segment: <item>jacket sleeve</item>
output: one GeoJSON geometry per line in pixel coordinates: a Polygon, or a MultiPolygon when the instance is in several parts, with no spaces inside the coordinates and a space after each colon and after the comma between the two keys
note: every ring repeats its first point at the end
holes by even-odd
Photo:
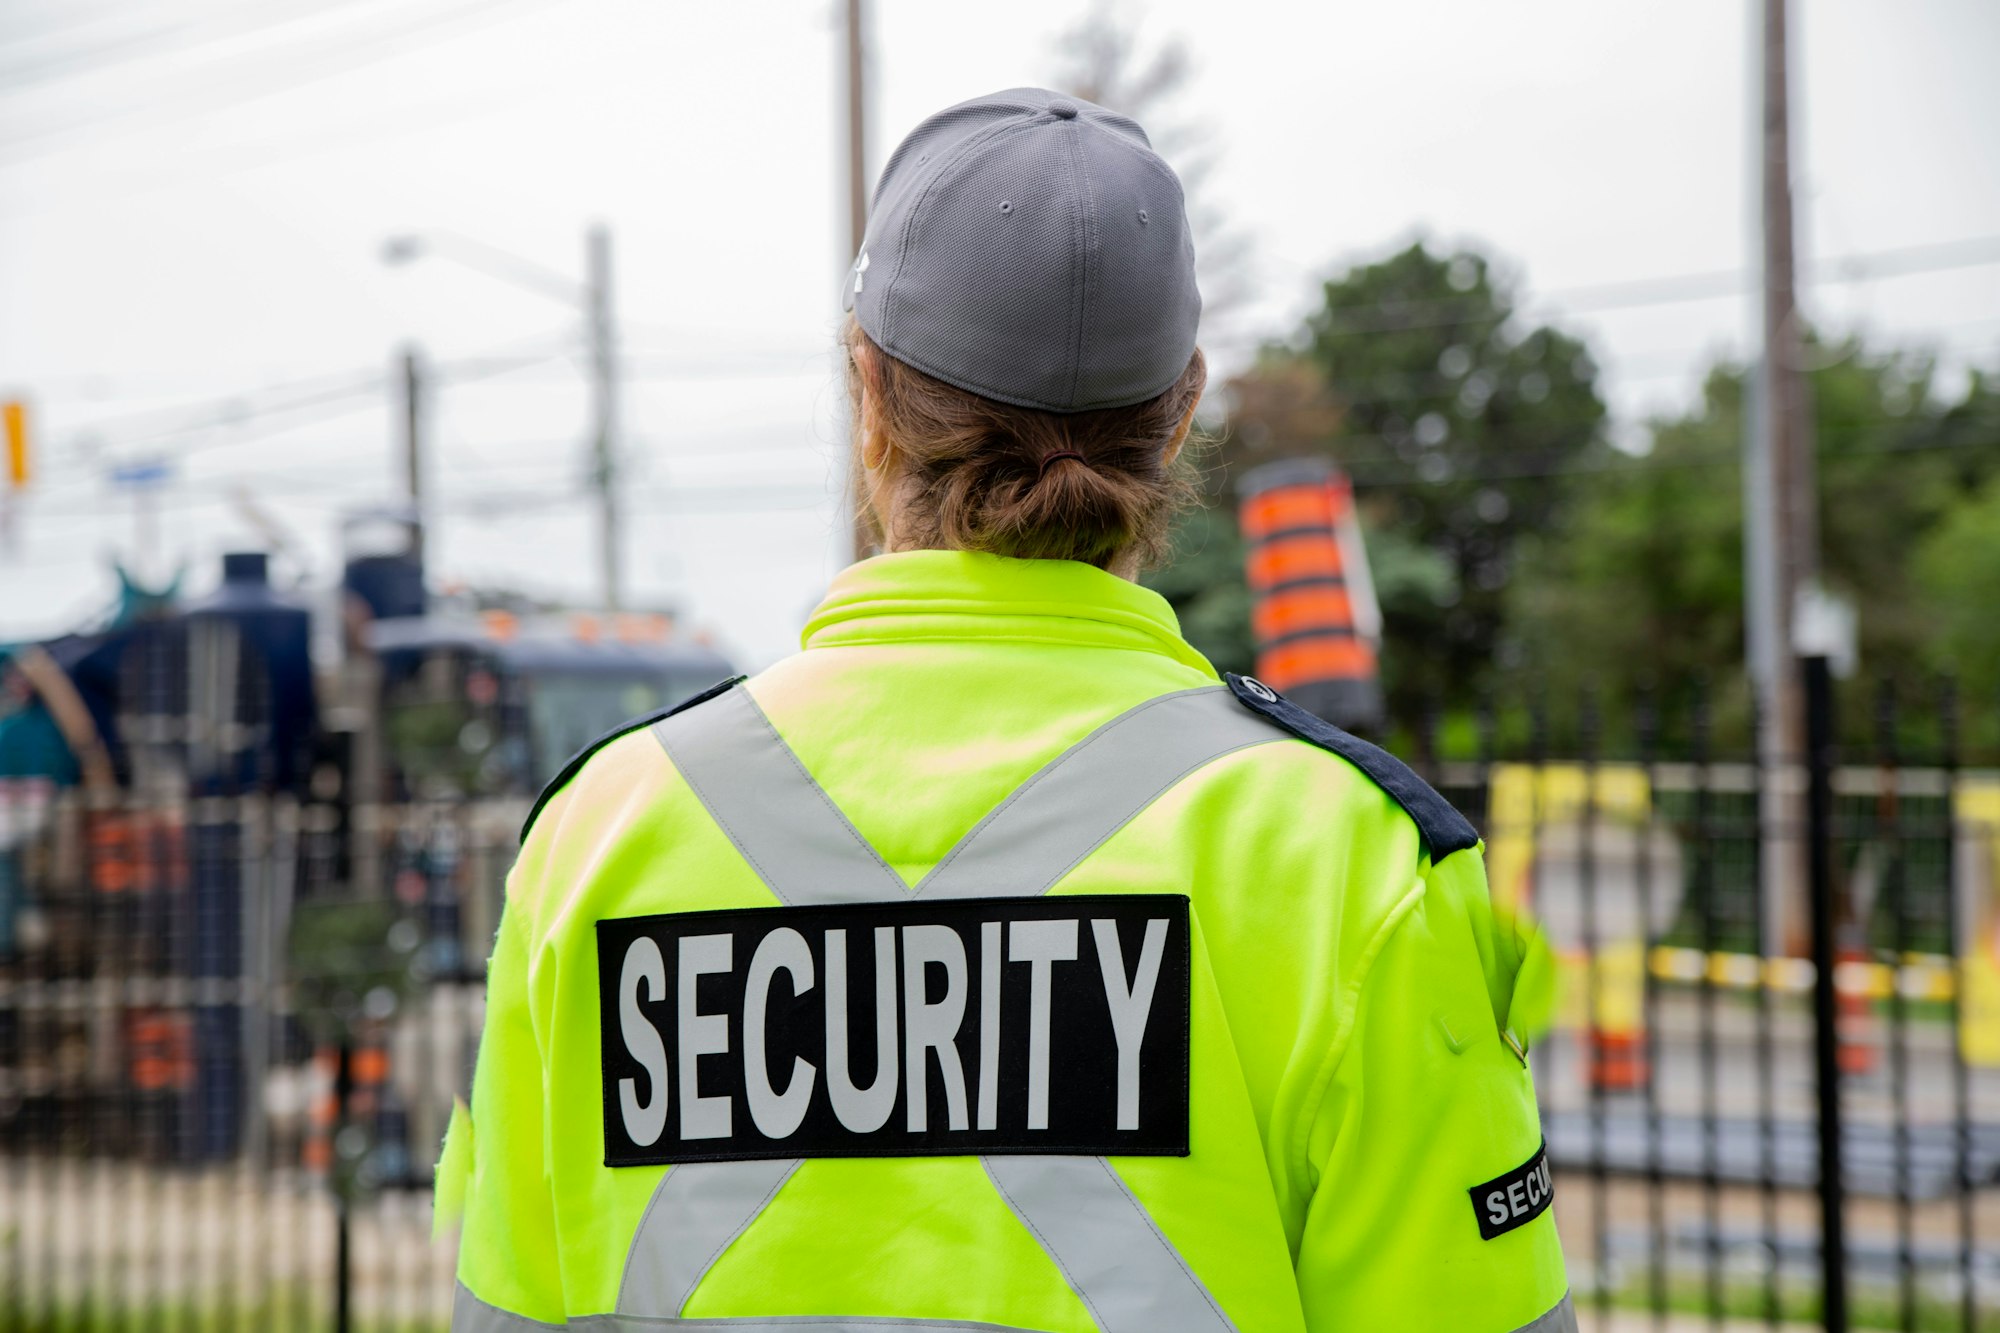
{"type": "Polygon", "coordinates": [[[545,1095],[542,1060],[531,1015],[531,989],[525,913],[514,899],[512,880],[489,969],[485,1018],[476,1061],[469,1123],[453,1125],[462,1143],[448,1145],[438,1181],[441,1201],[452,1188],[462,1189],[465,1208],[458,1267],[459,1288],[454,1329],[527,1329],[564,1323],[564,1303],[545,1145],[545,1095]],[[445,1167],[455,1167],[457,1182],[446,1181],[445,1167]]]}
{"type": "Polygon", "coordinates": [[[1555,1226],[1532,1079],[1521,1046],[1545,1008],[1546,948],[1491,911],[1478,848],[1420,864],[1418,877],[1363,952],[1364,980],[1306,1144],[1312,1186],[1296,1269],[1309,1330],[1389,1328],[1415,1333],[1571,1333],[1576,1328],[1555,1226]]]}

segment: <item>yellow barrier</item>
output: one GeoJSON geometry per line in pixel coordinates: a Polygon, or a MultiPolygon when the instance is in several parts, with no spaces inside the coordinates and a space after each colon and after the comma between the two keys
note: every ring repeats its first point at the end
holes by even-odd
{"type": "MultiPolygon", "coordinates": [[[[1596,1028],[1613,1032],[1637,1031],[1641,1027],[1644,977],[1648,972],[1656,981],[1689,985],[1707,982],[1719,989],[1750,992],[1762,987],[1777,995],[1803,996],[1812,990],[1815,970],[1811,960],[1659,946],[1652,949],[1642,972],[1636,945],[1609,944],[1598,951],[1596,1028]]],[[[1835,988],[1840,995],[1872,1002],[1887,1000],[1899,989],[1906,1002],[1949,1004],[1963,986],[1959,1017],[1962,1054],[1969,1065],[2000,1068],[2000,963],[1983,950],[1956,961],[1945,955],[1908,953],[1901,964],[1849,960],[1836,965],[1835,988]]],[[[1587,1011],[1590,956],[1581,950],[1570,950],[1560,958],[1559,1026],[1579,1028],[1587,1011]]]]}
{"type": "Polygon", "coordinates": [[[1505,908],[1519,908],[1526,900],[1538,829],[1543,825],[1574,820],[1581,816],[1592,793],[1598,813],[1639,826],[1651,818],[1651,792],[1646,770],[1633,764],[1606,764],[1589,769],[1577,764],[1532,765],[1502,762],[1491,767],[1485,858],[1494,901],[1505,908]]]}
{"type": "Polygon", "coordinates": [[[1972,920],[1967,923],[1973,944],[1963,962],[1963,999],[1960,1009],[1960,1048],[1967,1063],[1988,1067],[2000,1066],[2000,955],[2000,932],[1994,928],[1992,893],[2000,889],[2000,779],[1989,777],[1964,778],[1955,788],[1952,815],[1955,824],[1979,831],[1968,842],[1985,856],[1984,877],[1989,897],[1979,905],[1972,920]]]}

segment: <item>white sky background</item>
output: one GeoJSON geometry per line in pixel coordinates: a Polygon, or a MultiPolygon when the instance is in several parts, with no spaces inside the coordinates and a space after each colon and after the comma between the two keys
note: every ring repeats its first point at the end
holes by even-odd
{"type": "MultiPolygon", "coordinates": [[[[345,411],[186,432],[224,394],[269,402],[273,386],[320,380],[333,391],[387,369],[393,348],[412,339],[444,363],[574,347],[578,319],[563,306],[443,260],[386,268],[380,242],[406,229],[448,229],[578,274],[587,222],[611,224],[626,348],[640,372],[625,387],[631,598],[675,603],[754,667],[785,652],[838,562],[839,396],[829,355],[845,253],[837,5],[821,0],[724,5],[605,0],[0,0],[0,392],[25,392],[35,407],[40,476],[0,542],[0,638],[60,631],[109,599],[108,556],[134,552],[133,502],[102,480],[108,463],[163,453],[179,464],[160,500],[162,561],[188,561],[198,590],[225,549],[262,544],[230,496],[240,487],[293,532],[322,583],[336,572],[335,524],[344,507],[390,496],[399,480],[388,397],[352,397],[345,411]]],[[[1198,67],[1182,113],[1208,124],[1222,157],[1209,185],[1253,242],[1253,299],[1215,349],[1222,373],[1242,363],[1246,335],[1284,335],[1313,298],[1313,279],[1421,234],[1489,246],[1534,293],[1746,266],[1751,236],[1746,2],[1133,3],[1143,33],[1186,38],[1198,67]]],[[[1842,255],[2000,234],[1998,7],[1985,0],[1818,0],[1797,5],[1801,255],[1842,255]]],[[[597,584],[584,471],[588,405],[581,364],[561,360],[444,388],[433,418],[434,574],[587,599],[597,584]]],[[[1080,7],[1040,0],[981,6],[876,0],[871,161],[925,114],[966,96],[1055,76],[1055,40],[1080,7]]],[[[1687,402],[1709,357],[1745,346],[1747,301],[1728,298],[1557,317],[1590,339],[1623,422],[1687,402]]],[[[1807,290],[1819,324],[1940,348],[1950,364],[2000,364],[2000,264],[1807,290]]]]}

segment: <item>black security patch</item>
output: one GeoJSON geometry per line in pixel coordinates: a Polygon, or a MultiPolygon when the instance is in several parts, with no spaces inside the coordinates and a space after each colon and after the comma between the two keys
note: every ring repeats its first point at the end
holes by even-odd
{"type": "Polygon", "coordinates": [[[1529,1161],[1512,1171],[1468,1190],[1483,1240],[1492,1240],[1529,1223],[1548,1209],[1552,1202],[1552,1180],[1545,1141],[1529,1161]]]}
{"type": "Polygon", "coordinates": [[[776,1157],[866,1157],[1010,1154],[1182,1156],[1188,1152],[1190,947],[1187,898],[1158,894],[975,899],[671,914],[597,921],[605,1163],[611,1167],[776,1157]]]}

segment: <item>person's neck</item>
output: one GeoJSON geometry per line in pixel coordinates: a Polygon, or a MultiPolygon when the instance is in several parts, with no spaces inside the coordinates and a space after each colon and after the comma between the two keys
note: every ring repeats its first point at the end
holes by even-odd
{"type": "MultiPolygon", "coordinates": [[[[1124,580],[1135,584],[1139,582],[1140,564],[1136,551],[1128,550],[1120,553],[1103,566],[1106,572],[1124,580]]],[[[912,542],[900,542],[893,535],[884,540],[883,554],[891,554],[909,551],[935,549],[961,549],[945,547],[934,547],[912,542]]]]}

